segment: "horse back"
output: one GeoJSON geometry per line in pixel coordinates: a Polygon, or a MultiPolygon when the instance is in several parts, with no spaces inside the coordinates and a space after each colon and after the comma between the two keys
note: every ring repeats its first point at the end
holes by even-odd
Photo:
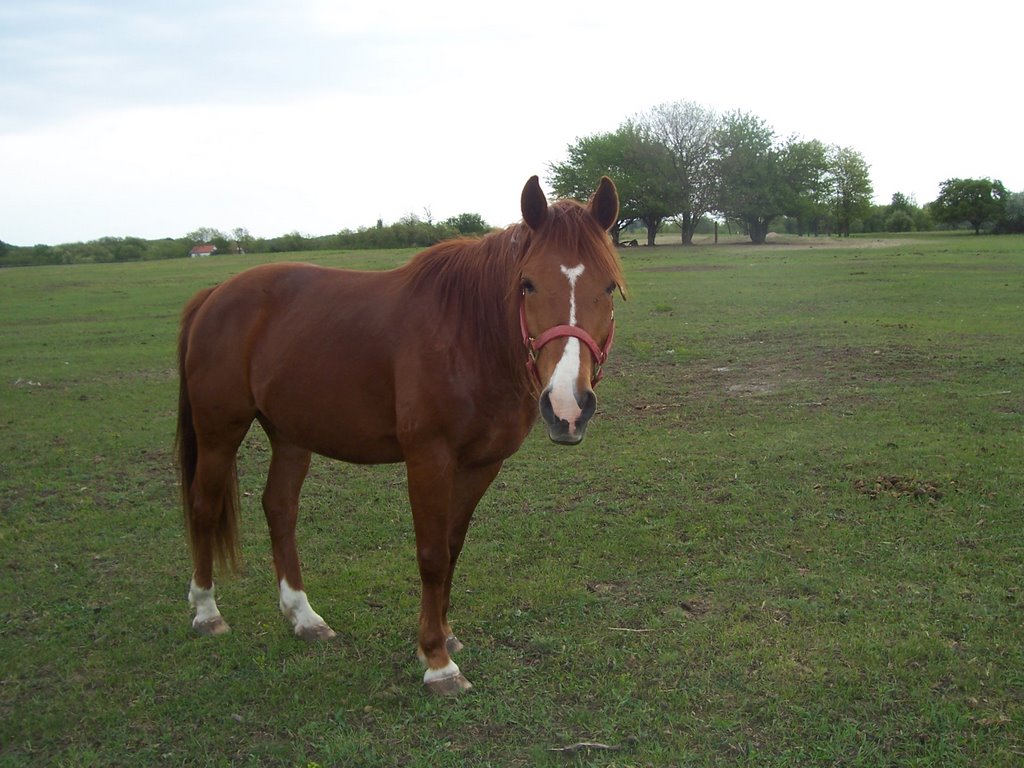
{"type": "Polygon", "coordinates": [[[222,413],[258,419],[279,437],[323,455],[352,462],[380,463],[406,460],[411,447],[427,441],[444,441],[453,453],[471,462],[504,457],[518,446],[532,423],[532,410],[515,397],[502,402],[501,388],[483,381],[460,346],[454,320],[436,316],[436,301],[411,291],[398,270],[383,272],[352,271],[296,264],[274,264],[252,268],[217,287],[195,313],[185,368],[198,384],[216,392],[209,399],[222,413]],[[507,413],[506,422],[494,416],[507,413]]]}

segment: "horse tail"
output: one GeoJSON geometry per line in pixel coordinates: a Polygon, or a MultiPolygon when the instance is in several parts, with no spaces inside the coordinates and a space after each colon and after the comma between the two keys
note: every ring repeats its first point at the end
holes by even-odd
{"type": "Polygon", "coordinates": [[[197,312],[215,288],[201,290],[192,298],[183,310],[178,341],[179,392],[178,415],[175,449],[177,457],[182,506],[191,550],[195,558],[199,545],[212,537],[212,550],[218,563],[237,571],[240,558],[238,526],[240,504],[236,461],[232,461],[226,491],[222,496],[213,526],[203,525],[195,513],[192,490],[198,462],[198,444],[185,365],[191,329],[197,312]]]}

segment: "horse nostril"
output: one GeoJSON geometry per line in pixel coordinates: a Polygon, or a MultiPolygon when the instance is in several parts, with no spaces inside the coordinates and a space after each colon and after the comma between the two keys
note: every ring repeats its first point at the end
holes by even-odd
{"type": "Polygon", "coordinates": [[[550,396],[550,389],[545,389],[540,398],[539,406],[541,415],[545,422],[549,424],[553,424],[557,421],[551,401],[550,396]]]}
{"type": "Polygon", "coordinates": [[[581,410],[581,414],[578,418],[577,423],[581,425],[585,425],[589,421],[596,411],[596,396],[593,391],[588,389],[583,393],[582,397],[578,402],[581,410]]]}

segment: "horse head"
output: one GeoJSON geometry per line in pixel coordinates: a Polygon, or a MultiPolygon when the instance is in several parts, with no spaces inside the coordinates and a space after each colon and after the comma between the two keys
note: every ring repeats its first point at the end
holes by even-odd
{"type": "Polygon", "coordinates": [[[535,175],[525,184],[521,200],[523,219],[531,234],[520,272],[520,323],[529,366],[540,389],[539,408],[550,438],[556,443],[573,445],[581,442],[597,404],[593,388],[599,380],[614,334],[613,293],[623,291],[623,277],[618,257],[606,232],[618,217],[618,194],[612,181],[604,176],[587,206],[573,201],[561,201],[549,206],[535,175]]]}

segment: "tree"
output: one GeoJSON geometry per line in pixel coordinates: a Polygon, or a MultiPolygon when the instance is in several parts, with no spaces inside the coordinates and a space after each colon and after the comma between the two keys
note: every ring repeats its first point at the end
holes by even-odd
{"type": "MultiPolygon", "coordinates": [[[[801,233],[805,222],[811,222],[816,233],[820,223],[828,220],[830,213],[848,224],[854,213],[860,211],[863,200],[863,181],[858,174],[857,154],[851,150],[828,149],[818,140],[805,141],[792,137],[782,144],[777,141],[773,129],[762,119],[746,113],[735,112],[725,116],[717,140],[719,159],[719,213],[744,223],[753,244],[764,244],[772,220],[784,214],[797,218],[801,233]]],[[[870,207],[870,184],[868,180],[866,201],[870,207]]]]}
{"type": "Polygon", "coordinates": [[[209,243],[215,240],[220,240],[226,242],[227,238],[225,234],[214,228],[208,227],[201,227],[187,234],[184,236],[194,244],[198,244],[209,243]]]}
{"type": "Polygon", "coordinates": [[[1024,233],[1024,192],[1007,193],[1004,216],[999,228],[1000,232],[1015,233],[1024,233]]]}
{"type": "Polygon", "coordinates": [[[474,235],[486,233],[490,228],[479,213],[463,213],[458,216],[450,218],[443,222],[443,225],[458,231],[462,235],[474,235]]]}
{"type": "Polygon", "coordinates": [[[655,170],[659,163],[657,146],[646,142],[630,126],[623,126],[616,130],[581,138],[567,147],[567,159],[563,162],[549,165],[549,182],[558,196],[584,200],[590,195],[600,177],[606,175],[612,178],[618,190],[620,202],[619,219],[611,230],[613,241],[618,242],[620,230],[641,219],[648,228],[648,242],[653,244],[651,234],[671,211],[666,211],[660,200],[663,179],[655,170]]]}
{"type": "Polygon", "coordinates": [[[985,222],[999,222],[1004,218],[1007,198],[1007,193],[1001,181],[986,178],[978,179],[951,178],[940,184],[940,193],[932,208],[936,219],[954,226],[967,221],[978,235],[982,226],[985,222]]]}
{"type": "Polygon", "coordinates": [[[255,241],[253,237],[245,227],[237,227],[231,231],[232,248],[234,251],[244,253],[252,251],[255,241]]]}
{"type": "Polygon", "coordinates": [[[681,192],[672,175],[670,151],[665,145],[643,134],[632,125],[628,123],[619,129],[625,140],[625,160],[630,172],[627,190],[629,196],[627,206],[645,226],[647,231],[647,246],[655,246],[657,234],[666,220],[680,210],[682,205],[681,192]]]}
{"type": "MultiPolygon", "coordinates": [[[[882,220],[880,224],[882,230],[888,232],[911,232],[917,229],[914,217],[916,206],[909,197],[900,192],[896,192],[892,195],[890,205],[881,208],[882,220]]],[[[876,226],[878,222],[873,222],[876,226]]]]}
{"type": "Polygon", "coordinates": [[[869,167],[861,155],[853,149],[831,146],[828,153],[828,171],[832,181],[832,204],[839,234],[849,237],[851,222],[858,218],[863,218],[870,212],[873,190],[869,174],[869,167]]]}
{"type": "Polygon", "coordinates": [[[625,157],[621,137],[614,133],[606,132],[582,138],[577,138],[576,142],[567,146],[567,159],[563,162],[549,164],[548,180],[557,196],[565,198],[586,199],[593,189],[595,181],[604,175],[610,176],[616,183],[620,196],[620,218],[611,230],[613,238],[617,243],[619,230],[636,220],[625,210],[623,190],[625,157]]]}
{"type": "Polygon", "coordinates": [[[797,232],[802,235],[808,230],[817,236],[823,227],[830,232],[831,216],[831,197],[833,186],[829,173],[828,152],[824,144],[817,140],[798,140],[792,137],[780,152],[781,172],[786,184],[785,192],[789,199],[784,201],[784,212],[797,221],[797,232]]]}
{"type": "Polygon", "coordinates": [[[915,206],[911,198],[901,192],[893,193],[889,207],[889,214],[899,211],[903,211],[909,214],[915,206]]]}
{"type": "Polygon", "coordinates": [[[717,190],[715,143],[718,119],[715,113],[692,102],[678,101],[657,106],[646,113],[637,116],[627,123],[645,142],[663,146],[667,151],[663,158],[664,166],[656,169],[668,184],[665,190],[667,208],[673,208],[669,215],[675,216],[680,229],[683,245],[691,245],[693,235],[699,222],[713,207],[717,190]]]}
{"type": "Polygon", "coordinates": [[[726,115],[716,135],[716,149],[718,157],[720,182],[717,209],[722,215],[739,220],[746,226],[749,237],[754,244],[764,244],[771,221],[786,210],[788,192],[781,176],[780,154],[775,145],[775,132],[761,119],[748,113],[737,111],[726,115]]]}

